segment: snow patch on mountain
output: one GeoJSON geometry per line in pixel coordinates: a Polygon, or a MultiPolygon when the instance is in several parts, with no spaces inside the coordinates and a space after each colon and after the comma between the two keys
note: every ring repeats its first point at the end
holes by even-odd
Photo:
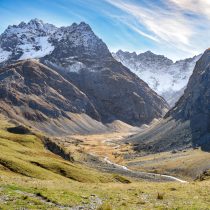
{"type": "Polygon", "coordinates": [[[0,63],[9,59],[14,60],[21,60],[31,58],[40,58],[51,53],[55,49],[50,41],[50,37],[57,31],[57,27],[51,24],[45,23],[42,21],[37,19],[33,19],[27,23],[22,22],[18,25],[9,26],[0,37],[0,58],[1,56],[0,63]]]}
{"type": "Polygon", "coordinates": [[[44,56],[49,54],[54,50],[54,46],[51,45],[48,40],[50,38],[46,36],[47,37],[36,37],[34,41],[35,42],[30,43],[26,43],[19,45],[18,44],[19,51],[20,49],[23,53],[21,57],[18,59],[21,60],[31,58],[39,58],[44,57],[44,56]]]}
{"type": "Polygon", "coordinates": [[[85,67],[83,63],[78,61],[82,54],[86,54],[85,58],[88,60],[92,58],[99,60],[99,56],[102,60],[106,56],[112,57],[105,44],[93,32],[90,26],[82,21],[80,24],[73,23],[71,26],[63,27],[59,28],[51,24],[45,23],[41,20],[33,19],[27,23],[22,22],[18,25],[13,25],[8,27],[0,37],[0,63],[7,62],[12,62],[16,60],[22,60],[32,58],[42,58],[47,56],[53,53],[55,58],[52,62],[57,65],[61,69],[67,69],[71,72],[78,72],[85,67]]]}
{"type": "Polygon", "coordinates": [[[83,63],[79,62],[76,62],[74,63],[67,68],[67,69],[69,72],[73,72],[78,73],[81,69],[85,68],[85,65],[83,63]]]}
{"type": "Polygon", "coordinates": [[[3,34],[4,34],[10,37],[15,36],[19,37],[20,38],[29,38],[29,39],[35,35],[39,34],[40,35],[49,35],[54,33],[57,29],[54,25],[46,23],[45,23],[41,20],[37,19],[33,19],[27,23],[23,22],[22,22],[18,25],[13,25],[8,26],[8,27],[3,34]]]}
{"type": "Polygon", "coordinates": [[[4,49],[0,48],[0,63],[6,61],[9,57],[11,54],[11,52],[3,50],[4,49]]]}

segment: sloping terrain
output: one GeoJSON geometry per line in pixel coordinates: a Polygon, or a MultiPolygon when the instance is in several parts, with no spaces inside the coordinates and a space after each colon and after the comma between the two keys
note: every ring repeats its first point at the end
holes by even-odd
{"type": "Polygon", "coordinates": [[[192,73],[196,63],[202,55],[195,56],[195,57],[182,60],[174,62],[166,57],[161,55],[157,55],[149,51],[144,53],[136,54],[135,52],[131,53],[120,50],[117,52],[112,54],[114,58],[120,62],[127,67],[144,81],[154,90],[160,95],[168,102],[171,107],[175,105],[175,104],[184,92],[188,81],[192,73]]]}
{"type": "Polygon", "coordinates": [[[197,63],[194,70],[193,74],[190,79],[184,94],[173,109],[168,112],[165,118],[161,123],[156,126],[150,128],[146,131],[130,138],[127,142],[131,142],[135,144],[135,149],[139,151],[143,150],[155,152],[191,147],[200,147],[204,150],[209,151],[210,147],[210,131],[209,129],[210,125],[209,121],[210,117],[209,112],[210,88],[209,90],[210,68],[210,51],[208,48],[197,63]]]}
{"type": "Polygon", "coordinates": [[[0,69],[0,101],[1,99],[0,107],[2,112],[3,112],[13,119],[29,125],[33,125],[37,128],[50,134],[62,135],[66,133],[78,133],[104,131],[107,129],[106,127],[96,120],[100,118],[93,105],[85,94],[55,71],[34,60],[27,60],[25,61],[21,61],[7,66],[0,69]]]}
{"type": "MultiPolygon", "coordinates": [[[[22,175],[27,177],[36,178],[43,180],[59,179],[63,179],[67,178],[81,182],[90,182],[111,181],[109,175],[104,175],[100,173],[82,166],[65,160],[57,155],[52,153],[46,149],[45,141],[44,137],[31,133],[25,134],[18,134],[18,132],[9,132],[8,128],[14,127],[15,125],[8,122],[1,114],[0,119],[1,119],[0,132],[0,145],[1,149],[0,160],[0,169],[2,173],[12,173],[22,175]]],[[[70,160],[71,154],[66,153],[66,158],[68,155],[70,160]]],[[[56,147],[56,144],[52,142],[52,146],[56,147]]]]}
{"type": "Polygon", "coordinates": [[[35,60],[23,60],[7,66],[0,69],[0,107],[1,111],[12,119],[22,123],[26,124],[46,133],[51,135],[62,136],[69,134],[102,133],[107,132],[112,130],[133,129],[132,127],[122,122],[114,122],[106,126],[99,121],[99,116],[94,106],[90,101],[87,96],[71,83],[65,79],[60,74],[35,60]]]}

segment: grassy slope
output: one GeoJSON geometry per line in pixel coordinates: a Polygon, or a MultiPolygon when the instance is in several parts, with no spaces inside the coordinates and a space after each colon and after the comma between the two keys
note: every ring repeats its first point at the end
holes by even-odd
{"type": "Polygon", "coordinates": [[[210,205],[210,181],[194,182],[188,184],[172,183],[158,183],[138,182],[133,180],[131,184],[123,184],[116,181],[116,176],[99,172],[80,165],[68,162],[46,150],[39,138],[33,135],[19,135],[8,133],[6,127],[11,126],[7,121],[1,118],[0,125],[0,209],[19,209],[22,207],[27,207],[27,209],[57,209],[62,206],[74,206],[83,203],[83,204],[91,202],[91,196],[95,195],[99,198],[106,204],[103,209],[125,209],[171,209],[175,208],[182,209],[207,209],[210,205]],[[159,192],[159,200],[157,197],[159,192]]]}

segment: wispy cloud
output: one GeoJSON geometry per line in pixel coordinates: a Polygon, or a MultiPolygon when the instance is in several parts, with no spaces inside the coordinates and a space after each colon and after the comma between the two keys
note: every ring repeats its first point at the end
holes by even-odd
{"type": "MultiPolygon", "coordinates": [[[[105,1],[119,9],[125,13],[133,17],[125,20],[125,24],[138,33],[157,42],[158,41],[165,45],[170,45],[170,46],[193,55],[198,53],[210,46],[205,46],[203,41],[199,41],[198,37],[203,33],[210,34],[210,25],[204,18],[210,18],[210,1],[204,0],[163,0],[155,3],[151,1],[144,1],[137,3],[133,1],[123,0],[105,0],[105,1]],[[138,25],[134,24],[137,20],[138,25]],[[142,26],[144,26],[144,30],[142,30],[142,26]]],[[[205,45],[207,44],[205,41],[205,45]]]]}
{"type": "Polygon", "coordinates": [[[152,34],[147,33],[140,29],[140,28],[137,23],[136,23],[131,19],[127,17],[114,15],[107,12],[104,13],[108,14],[111,17],[118,20],[120,22],[124,24],[134,31],[138,33],[138,34],[143,36],[149,39],[154,41],[159,42],[159,38],[156,36],[150,35],[152,34]]]}
{"type": "Polygon", "coordinates": [[[184,11],[188,11],[204,16],[209,19],[210,19],[210,1],[208,0],[170,0],[170,2],[174,3],[176,5],[180,8],[184,10],[184,11]]]}

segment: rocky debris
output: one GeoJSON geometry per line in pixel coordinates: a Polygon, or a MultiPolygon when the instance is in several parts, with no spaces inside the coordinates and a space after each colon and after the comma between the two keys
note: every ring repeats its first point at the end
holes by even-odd
{"type": "Polygon", "coordinates": [[[210,171],[208,170],[204,170],[202,173],[197,176],[195,180],[198,181],[200,181],[209,180],[210,176],[210,171]]]}
{"type": "Polygon", "coordinates": [[[183,93],[189,79],[192,73],[196,63],[200,59],[201,55],[196,56],[192,58],[181,60],[174,62],[164,56],[155,54],[150,51],[144,53],[136,54],[135,52],[131,53],[120,50],[118,52],[112,53],[113,57],[127,67],[133,72],[137,75],[143,80],[154,90],[159,94],[166,99],[170,106],[174,106],[183,93]]]}
{"type": "Polygon", "coordinates": [[[103,202],[102,199],[101,199],[96,195],[95,194],[91,195],[88,199],[88,197],[83,198],[89,202],[83,201],[83,204],[70,208],[69,210],[93,210],[97,209],[101,206],[103,202]]]}

